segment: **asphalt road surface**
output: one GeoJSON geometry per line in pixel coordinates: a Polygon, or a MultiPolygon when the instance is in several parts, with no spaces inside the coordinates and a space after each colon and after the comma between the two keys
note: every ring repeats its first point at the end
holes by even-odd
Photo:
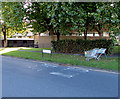
{"type": "Polygon", "coordinates": [[[46,62],[37,61],[24,59],[15,58],[4,56],[2,56],[2,93],[3,97],[118,97],[118,75],[114,73],[103,72],[90,70],[82,68],[79,68],[67,66],[63,66],[58,64],[46,62]]]}

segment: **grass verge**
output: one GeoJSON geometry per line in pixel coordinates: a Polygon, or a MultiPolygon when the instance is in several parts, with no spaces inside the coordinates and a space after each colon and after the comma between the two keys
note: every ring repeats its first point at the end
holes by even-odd
{"type": "Polygon", "coordinates": [[[36,60],[47,61],[65,64],[73,65],[84,66],[97,68],[101,69],[112,70],[117,70],[119,69],[118,66],[120,67],[118,64],[118,61],[120,58],[112,58],[108,57],[107,59],[103,57],[100,61],[95,60],[93,59],[89,61],[87,61],[86,62],[85,57],[76,55],[72,55],[58,54],[52,54],[52,56],[51,56],[48,54],[44,54],[44,57],[42,57],[42,53],[34,52],[18,51],[13,51],[11,52],[10,52],[2,54],[3,55],[5,55],[17,57],[28,59],[32,59],[36,60]]]}
{"type": "Polygon", "coordinates": [[[19,49],[22,50],[35,51],[42,51],[44,49],[49,49],[50,51],[50,48],[23,48],[19,49]]]}
{"type": "Polygon", "coordinates": [[[120,46],[114,46],[112,53],[120,53],[120,46]]]}

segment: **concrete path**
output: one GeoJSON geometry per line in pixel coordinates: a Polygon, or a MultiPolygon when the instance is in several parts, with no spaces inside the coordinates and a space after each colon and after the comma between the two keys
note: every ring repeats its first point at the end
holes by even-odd
{"type": "Polygon", "coordinates": [[[2,72],[3,82],[2,80],[3,86],[2,84],[3,88],[3,97],[117,97],[118,95],[118,74],[114,73],[105,72],[101,72],[89,70],[82,68],[69,67],[65,66],[61,66],[57,64],[46,62],[37,61],[24,59],[15,58],[4,56],[2,56],[2,72]]]}
{"type": "Polygon", "coordinates": [[[1,51],[0,50],[0,54],[7,53],[8,52],[15,51],[20,49],[20,47],[16,48],[6,48],[1,51]]]}

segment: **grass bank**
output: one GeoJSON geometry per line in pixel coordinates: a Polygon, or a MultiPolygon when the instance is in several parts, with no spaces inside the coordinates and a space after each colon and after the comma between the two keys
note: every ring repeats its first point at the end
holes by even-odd
{"type": "MultiPolygon", "coordinates": [[[[100,61],[95,60],[93,59],[89,61],[87,61],[86,62],[85,57],[76,55],[72,55],[60,54],[52,54],[52,56],[51,56],[48,54],[44,54],[44,57],[42,57],[42,53],[34,52],[18,51],[14,51],[6,53],[2,54],[5,55],[17,57],[28,59],[32,59],[36,60],[47,61],[59,63],[61,64],[62,62],[62,64],[73,65],[84,66],[97,68],[101,69],[112,70],[118,70],[118,66],[120,67],[118,64],[118,61],[120,58],[112,58],[108,57],[107,59],[103,57],[100,61]]],[[[35,51],[39,50],[41,49],[38,49],[35,51]]]]}

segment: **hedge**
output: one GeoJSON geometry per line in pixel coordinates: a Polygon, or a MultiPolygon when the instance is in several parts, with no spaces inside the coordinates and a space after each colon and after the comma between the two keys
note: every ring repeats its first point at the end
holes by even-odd
{"type": "Polygon", "coordinates": [[[111,40],[102,39],[90,40],[85,40],[81,39],[71,40],[73,39],[69,40],[68,39],[66,40],[53,41],[51,42],[52,44],[53,49],[55,52],[66,53],[84,53],[84,51],[90,50],[94,48],[107,48],[106,54],[107,52],[107,54],[111,53],[113,46],[113,41],[111,40]]]}

